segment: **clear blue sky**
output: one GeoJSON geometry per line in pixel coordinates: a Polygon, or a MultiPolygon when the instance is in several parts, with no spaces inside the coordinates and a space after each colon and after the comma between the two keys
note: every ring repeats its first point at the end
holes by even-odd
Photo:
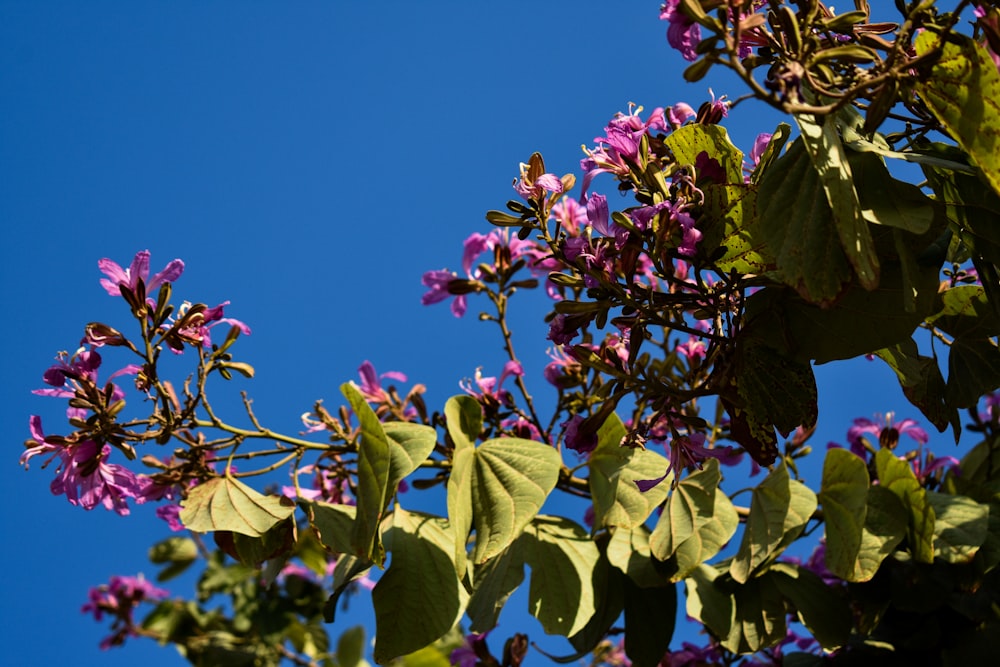
{"type": "MultiPolygon", "coordinates": [[[[73,349],[88,321],[123,322],[119,304],[98,286],[97,259],[107,256],[125,265],[137,250],[150,249],[154,271],[177,256],[188,264],[174,294],[210,304],[232,300],[228,313],[251,324],[253,335],[240,341],[236,353],[257,367],[258,377],[248,388],[265,425],[295,432],[299,415],[320,398],[337,405],[338,389],[364,359],[428,385],[428,404],[436,410],[480,364],[488,376],[500,372],[499,342],[477,318],[474,299],[465,320],[455,320],[444,305],[426,309],[419,304],[424,270],[460,267],[461,241],[473,231],[489,231],[483,214],[510,198],[518,164],[539,149],[557,174],[578,169],[581,143],[591,144],[610,117],[633,101],[651,108],[686,101],[697,107],[714,87],[716,95],[743,93],[728,77],[686,85],[681,76],[684,64],[666,43],[656,1],[483,3],[39,2],[0,0],[0,219],[5,230],[0,267],[3,330],[8,331],[0,425],[8,453],[0,474],[5,521],[0,639],[7,665],[174,665],[183,662],[173,651],[140,641],[104,654],[96,646],[105,629],[79,613],[89,587],[117,574],[153,573],[145,549],[169,533],[147,506],[125,519],[100,509],[87,513],[48,492],[53,471],[17,466],[30,414],[43,414],[51,431],[59,431],[62,403],[30,395],[58,350],[73,349]]],[[[820,370],[822,410],[816,444],[843,439],[850,419],[897,407],[901,416],[912,416],[887,368],[857,363],[845,371],[820,370]]],[[[545,360],[544,298],[528,298],[514,324],[528,371],[537,387],[545,360]]],[[[777,117],[758,104],[737,108],[727,125],[737,144],[748,149],[756,132],[773,129],[777,117]]],[[[509,611],[500,621],[507,634],[520,629],[509,611]]],[[[342,615],[335,632],[352,624],[342,615]]]]}

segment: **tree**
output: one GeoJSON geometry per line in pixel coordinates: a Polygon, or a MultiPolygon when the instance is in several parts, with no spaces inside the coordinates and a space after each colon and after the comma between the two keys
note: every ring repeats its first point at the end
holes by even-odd
{"type": "Polygon", "coordinates": [[[428,271],[425,304],[446,301],[462,317],[471,298],[487,301],[509,359],[498,378],[480,377],[436,411],[425,406],[419,384],[403,394],[364,365],[360,384],[343,384],[344,405],[334,412],[317,403],[306,421],[308,436],[277,434],[259,423],[245,396],[246,426],[233,425],[209,401],[209,381],[254,373],[234,352],[246,325],[203,303],[175,302],[172,288],[184,269],[178,259],[150,277],[149,253],[139,252],[127,269],[103,259],[104,289],[129,306],[130,328],[89,323],[82,348],[45,372],[46,393],[70,401],[69,433],[48,436],[35,416],[23,463],[39,455],[57,464],[53,490],[74,504],[128,513],[129,503],[162,502],[160,513],[191,537],[172,537],[151,550],[162,581],[196,564],[204,570],[194,600],[171,599],[149,582],[120,576],[94,591],[87,609],[114,618],[108,647],[139,634],[172,643],[195,664],[356,664],[363,659],[363,632],[351,631],[333,644],[324,629],[342,597],[384,567],[372,592],[377,618],[374,660],[521,663],[528,639],[515,633],[497,659],[482,640],[529,566],[531,608],[546,631],[566,636],[578,656],[640,664],[731,663],[755,653],[755,660],[848,663],[859,660],[959,662],[987,654],[996,641],[996,503],[1000,304],[996,290],[1000,178],[996,7],[959,2],[947,12],[930,2],[901,5],[897,23],[875,23],[865,7],[838,16],[819,4],[687,2],[664,6],[669,40],[691,64],[686,75],[696,80],[715,65],[733,69],[757,97],[792,115],[800,136],[788,124],[760,137],[746,161],[720,124],[734,106],[724,99],[615,116],[584,161],[582,178],[549,173],[538,153],[521,166],[515,199],[485,217],[499,229],[466,240],[462,273],[428,271]],[[812,365],[864,356],[876,357],[897,373],[904,395],[939,431],[972,432],[983,438],[961,461],[929,452],[926,433],[910,421],[855,422],[848,449],[828,450],[819,489],[810,489],[797,474],[820,404],[812,365]],[[539,413],[506,321],[514,296],[543,285],[553,304],[548,339],[558,347],[545,376],[559,395],[551,415],[539,413]],[[688,613],[706,627],[704,646],[670,646],[678,583],[684,583],[688,613]],[[747,506],[736,506],[722,476],[751,466],[768,468],[747,506]],[[571,517],[540,513],[554,492],[590,499],[590,529],[571,517]],[[785,551],[823,526],[815,557],[796,563],[785,551]],[[251,483],[288,465],[297,484],[280,491],[251,483]],[[635,203],[615,212],[596,186],[612,181],[635,203]],[[130,374],[147,410],[132,417],[132,397],[111,380],[130,374]],[[920,166],[923,182],[910,184],[887,166],[897,159],[920,166]],[[165,351],[191,363],[190,376],[169,374],[165,351]],[[437,512],[418,511],[405,487],[436,500],[437,512]],[[102,382],[97,374],[110,356],[132,357],[102,382]],[[898,457],[900,435],[912,436],[921,446],[898,457]],[[809,636],[788,635],[789,617],[802,622],[809,636]],[[145,601],[159,601],[140,623],[134,609],[145,601]],[[462,618],[474,634],[461,639],[462,618]]]}

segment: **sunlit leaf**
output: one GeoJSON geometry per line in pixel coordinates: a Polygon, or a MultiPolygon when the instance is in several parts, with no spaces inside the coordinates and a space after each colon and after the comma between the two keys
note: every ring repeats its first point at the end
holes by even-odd
{"type": "Polygon", "coordinates": [[[361,431],[359,446],[356,500],[357,512],[353,535],[354,554],[381,565],[384,561],[384,550],[380,540],[379,526],[388,502],[392,455],[389,443],[381,423],[358,389],[351,383],[343,383],[341,391],[348,400],[360,423],[361,431]]]}
{"type": "Polygon", "coordinates": [[[669,580],[659,573],[653,562],[650,547],[650,532],[645,526],[638,526],[632,529],[620,528],[616,529],[607,547],[607,558],[609,563],[624,573],[637,585],[641,587],[663,587],[669,580]]]}
{"type": "Polygon", "coordinates": [[[934,554],[935,513],[927,498],[927,493],[916,478],[909,464],[899,459],[888,449],[883,448],[876,453],[875,460],[880,485],[894,493],[903,503],[908,513],[908,539],[910,548],[916,562],[932,563],[934,554]]]}
{"type": "Polygon", "coordinates": [[[782,461],[753,491],[750,511],[739,550],[733,559],[729,571],[734,580],[742,583],[747,581],[755,570],[776,557],[793,541],[799,536],[817,507],[816,495],[801,482],[790,479],[787,468],[782,461]]]}
{"type": "Polygon", "coordinates": [[[695,165],[703,152],[705,157],[718,160],[723,169],[727,184],[743,183],[742,168],[742,152],[732,144],[726,129],[720,125],[688,124],[672,132],[663,140],[680,165],[695,165]]]}
{"type": "Polygon", "coordinates": [[[846,449],[833,448],[827,451],[823,472],[819,501],[823,508],[826,536],[826,551],[825,558],[828,569],[837,576],[846,579],[852,579],[861,545],[867,510],[869,475],[865,461],[846,449]]]}
{"type": "Polygon", "coordinates": [[[594,525],[600,527],[624,527],[629,528],[642,524],[666,497],[669,490],[669,477],[660,484],[645,492],[641,492],[635,482],[643,480],[656,479],[663,476],[668,466],[668,460],[654,451],[622,447],[621,443],[627,432],[619,417],[613,412],[598,431],[598,444],[588,460],[590,488],[594,505],[594,525]]]}
{"type": "Polygon", "coordinates": [[[867,495],[867,507],[861,544],[851,576],[845,577],[848,581],[862,582],[870,580],[876,573],[884,560],[906,536],[907,524],[907,512],[902,503],[894,493],[882,486],[870,486],[867,495]]]}
{"type": "Polygon", "coordinates": [[[486,441],[475,450],[472,475],[472,498],[476,539],[473,555],[473,563],[480,564],[502,552],[525,528],[537,514],[548,495],[556,485],[562,461],[559,453],[552,447],[538,442],[516,438],[505,438],[486,441]]]}
{"type": "Polygon", "coordinates": [[[841,246],[862,287],[868,290],[874,289],[879,283],[879,262],[870,230],[862,214],[862,209],[855,187],[855,180],[844,148],[831,118],[825,117],[818,121],[811,116],[802,114],[794,116],[800,128],[802,141],[816,171],[830,207],[834,224],[841,246]]]}
{"type": "Polygon", "coordinates": [[[967,497],[928,491],[927,499],[934,512],[935,517],[934,528],[934,556],[950,563],[963,563],[971,560],[986,540],[989,523],[989,508],[967,497]]]}
{"type": "Polygon", "coordinates": [[[234,478],[227,476],[211,479],[190,489],[187,498],[181,502],[180,519],[187,529],[197,532],[228,531],[254,537],[259,537],[294,513],[294,503],[286,498],[278,496],[265,496],[234,478]]]}
{"type": "Polygon", "coordinates": [[[940,48],[943,53],[934,62],[928,75],[915,82],[915,89],[934,115],[956,140],[981,170],[995,192],[1000,193],[1000,75],[995,64],[984,47],[965,35],[950,33],[947,42],[931,31],[925,31],[916,38],[915,46],[919,56],[940,48]]]}
{"type": "Polygon", "coordinates": [[[682,543],[690,538],[714,517],[715,510],[716,492],[721,479],[721,475],[718,460],[708,459],[701,469],[689,475],[674,488],[652,534],[649,539],[649,546],[653,555],[659,560],[667,560],[682,543]]]}

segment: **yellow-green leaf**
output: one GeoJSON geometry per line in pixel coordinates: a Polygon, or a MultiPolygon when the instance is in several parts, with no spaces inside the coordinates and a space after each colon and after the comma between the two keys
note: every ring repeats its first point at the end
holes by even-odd
{"type": "Polygon", "coordinates": [[[253,537],[260,537],[273,527],[293,514],[295,507],[293,502],[280,496],[266,496],[234,478],[226,476],[211,479],[191,489],[187,498],[181,502],[180,520],[189,529],[196,532],[229,531],[253,537]]]}

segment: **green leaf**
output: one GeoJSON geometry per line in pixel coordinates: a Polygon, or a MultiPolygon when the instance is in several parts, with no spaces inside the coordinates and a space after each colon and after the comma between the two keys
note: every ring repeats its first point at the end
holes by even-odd
{"type": "Polygon", "coordinates": [[[929,74],[915,81],[915,89],[934,115],[956,140],[981,170],[995,192],[1000,193],[1000,74],[984,47],[965,35],[950,32],[948,41],[942,42],[940,37],[927,30],[916,38],[915,45],[918,55],[924,55],[940,47],[942,55],[934,61],[929,74]]]}
{"type": "Polygon", "coordinates": [[[938,266],[922,266],[915,282],[917,291],[913,312],[904,310],[903,276],[900,265],[887,262],[882,268],[880,286],[871,292],[854,285],[832,306],[825,308],[806,302],[787,288],[769,287],[753,294],[747,300],[746,320],[753,323],[755,336],[777,347],[784,346],[792,357],[801,360],[814,360],[818,364],[840,359],[852,358],[894,345],[909,338],[931,310],[938,288],[938,266]]]}
{"type": "Polygon", "coordinates": [[[751,174],[750,179],[751,183],[758,183],[763,174],[770,168],[771,164],[780,157],[781,151],[790,135],[791,131],[791,127],[786,123],[779,123],[758,163],[751,174]]]}
{"type": "Polygon", "coordinates": [[[888,449],[883,448],[876,453],[875,460],[878,478],[882,487],[889,489],[902,501],[908,513],[908,541],[914,558],[917,562],[928,563],[933,562],[934,550],[935,513],[927,498],[927,493],[920,484],[908,463],[899,459],[888,449]]]}
{"type": "Polygon", "coordinates": [[[522,535],[513,542],[504,552],[475,568],[474,578],[475,586],[468,604],[467,612],[471,622],[470,631],[480,633],[486,632],[495,628],[500,613],[509,598],[524,580],[524,556],[528,538],[522,535]]]}
{"type": "Polygon", "coordinates": [[[883,561],[905,537],[907,528],[907,512],[898,498],[893,492],[882,486],[870,486],[867,495],[867,507],[861,544],[851,576],[845,577],[848,581],[857,582],[869,581],[875,575],[883,561]]]}
{"type": "Polygon", "coordinates": [[[720,489],[716,489],[713,517],[705,523],[689,538],[680,544],[666,566],[672,581],[678,581],[685,578],[702,563],[714,557],[729,541],[734,535],[739,524],[739,516],[728,496],[720,489]]]}
{"type": "Polygon", "coordinates": [[[949,372],[945,395],[948,405],[958,408],[970,408],[975,406],[983,395],[1000,387],[1000,350],[990,339],[978,339],[956,338],[949,349],[949,372]]]}
{"type": "Polygon", "coordinates": [[[390,496],[389,487],[392,457],[389,443],[380,421],[353,383],[343,383],[341,391],[350,404],[360,423],[361,432],[359,445],[356,502],[357,512],[353,535],[353,554],[382,566],[385,559],[384,549],[381,543],[379,527],[390,496]]]}
{"type": "Polygon", "coordinates": [[[448,433],[451,438],[456,450],[474,446],[482,430],[483,420],[482,409],[480,405],[473,397],[465,395],[456,395],[447,400],[444,411],[447,423],[448,433]]]}
{"type": "Polygon", "coordinates": [[[833,574],[844,579],[852,579],[860,550],[867,511],[869,475],[865,461],[846,449],[833,448],[827,451],[824,464],[819,501],[823,508],[826,531],[826,565],[833,574]]]}
{"type": "Polygon", "coordinates": [[[694,165],[700,153],[706,153],[711,158],[718,160],[724,171],[727,184],[743,184],[742,167],[742,152],[732,144],[724,127],[719,125],[688,124],[669,134],[664,140],[664,144],[671,150],[676,161],[681,165],[694,165]]]}
{"type": "Polygon", "coordinates": [[[595,596],[595,613],[581,631],[569,637],[569,641],[582,657],[593,650],[606,636],[611,627],[620,617],[624,609],[624,590],[627,578],[620,570],[610,565],[607,558],[602,555],[595,567],[592,586],[595,596]]]}
{"type": "Polygon", "coordinates": [[[934,202],[929,198],[915,185],[894,179],[881,159],[873,153],[863,153],[849,152],[848,158],[864,219],[875,224],[897,228],[916,234],[922,234],[928,231],[935,217],[934,202]]]}
{"type": "Polygon", "coordinates": [[[632,529],[620,528],[615,530],[608,544],[606,553],[608,562],[625,574],[637,585],[644,588],[651,587],[661,587],[668,583],[668,579],[658,572],[652,560],[650,549],[650,537],[649,530],[644,526],[638,526],[632,529]]]}
{"type": "Polygon", "coordinates": [[[832,212],[833,221],[843,250],[855,272],[861,286],[868,290],[874,289],[879,283],[879,263],[871,233],[863,216],[860,202],[854,185],[855,181],[845,150],[837,133],[833,120],[828,116],[819,121],[805,115],[796,115],[795,119],[800,127],[802,140],[821,183],[832,212]]]}
{"type": "Polygon", "coordinates": [[[362,667],[364,661],[365,641],[365,628],[361,624],[348,629],[342,633],[338,640],[336,655],[338,667],[362,667]]]}
{"type": "Polygon", "coordinates": [[[293,501],[277,496],[265,496],[234,478],[227,476],[211,479],[189,490],[187,499],[181,501],[180,519],[187,529],[197,532],[228,531],[254,537],[260,537],[273,527],[293,514],[295,507],[293,501]]]}
{"type": "Polygon", "coordinates": [[[307,502],[300,503],[305,507],[310,519],[311,524],[321,543],[336,554],[351,553],[353,550],[351,541],[356,518],[357,508],[350,505],[334,504],[317,501],[307,502]]]}
{"type": "Polygon", "coordinates": [[[758,186],[758,225],[754,233],[759,233],[776,262],[775,278],[794,288],[808,303],[831,304],[843,291],[851,279],[851,266],[841,244],[831,208],[825,192],[801,140],[797,140],[763,175],[758,186]]]}
{"type": "Polygon", "coordinates": [[[1000,320],[995,316],[983,287],[979,285],[961,285],[940,292],[937,306],[933,315],[927,318],[929,322],[954,338],[979,339],[997,336],[1000,332],[1000,320]]]}
{"type": "Polygon", "coordinates": [[[927,491],[927,499],[934,512],[934,556],[950,563],[963,563],[971,561],[986,540],[989,523],[989,508],[967,497],[927,491]]]}
{"type": "Polygon", "coordinates": [[[711,254],[711,249],[723,247],[727,250],[714,261],[720,272],[727,273],[734,270],[740,273],[763,273],[773,268],[774,260],[761,234],[755,231],[757,219],[757,194],[754,186],[743,184],[709,184],[704,189],[705,198],[702,218],[698,223],[703,235],[700,245],[711,254]]]}
{"type": "Polygon", "coordinates": [[[721,478],[718,460],[709,458],[701,469],[689,475],[674,488],[652,534],[649,539],[649,547],[653,555],[659,560],[667,560],[681,544],[692,537],[715,516],[716,494],[721,478]]]}
{"type": "Polygon", "coordinates": [[[984,502],[992,499],[993,495],[997,492],[996,483],[1000,478],[1000,438],[994,437],[988,437],[973,447],[962,459],[960,463],[960,474],[953,474],[948,477],[962,494],[984,502]]]}
{"type": "Polygon", "coordinates": [[[735,622],[735,602],[731,586],[724,588],[716,584],[716,580],[720,578],[720,573],[713,567],[703,564],[695,569],[685,581],[686,593],[686,611],[687,615],[701,622],[719,639],[728,638],[735,622]]]}
{"type": "Polygon", "coordinates": [[[472,477],[472,499],[476,532],[476,542],[473,554],[473,563],[480,564],[497,555],[507,548],[534,518],[557,482],[562,462],[559,453],[553,448],[538,442],[517,438],[505,438],[486,441],[475,450],[472,477]]]}
{"type": "Polygon", "coordinates": [[[657,667],[669,648],[673,635],[677,609],[677,594],[675,585],[656,588],[644,588],[627,579],[624,586],[625,651],[634,667],[657,667]]]}
{"type": "Polygon", "coordinates": [[[583,629],[595,612],[595,599],[592,582],[595,568],[601,555],[586,530],[570,520],[561,517],[539,516],[532,522],[531,529],[525,533],[532,538],[526,552],[526,560],[531,567],[531,578],[529,592],[529,611],[538,619],[546,633],[571,636],[583,629]]]}
{"type": "Polygon", "coordinates": [[[473,522],[472,480],[475,444],[482,430],[482,409],[477,401],[471,396],[452,396],[445,405],[445,413],[449,435],[454,446],[452,457],[452,467],[447,486],[447,506],[449,523],[455,534],[455,557],[456,569],[459,574],[465,572],[467,560],[467,542],[473,522]]]}
{"type": "Polygon", "coordinates": [[[753,491],[750,511],[740,547],[730,566],[730,573],[734,580],[741,583],[747,582],[752,573],[775,558],[793,541],[800,535],[817,506],[816,496],[810,489],[800,482],[791,479],[783,461],[753,491]]]}
{"type": "Polygon", "coordinates": [[[893,346],[877,350],[874,354],[885,362],[896,374],[904,394],[911,404],[917,407],[940,432],[950,424],[957,440],[961,432],[961,423],[957,408],[947,406],[945,399],[945,382],[936,359],[920,355],[915,340],[909,338],[893,346]]]}
{"type": "Polygon", "coordinates": [[[419,650],[446,634],[461,618],[469,597],[455,572],[451,534],[444,519],[402,509],[397,503],[392,520],[392,527],[387,531],[386,543],[392,555],[390,565],[373,590],[372,595],[376,618],[375,659],[378,663],[419,650]]]}
{"type": "Polygon", "coordinates": [[[158,573],[156,579],[160,582],[165,582],[184,572],[198,557],[197,544],[189,538],[175,537],[166,538],[149,549],[149,560],[155,564],[168,564],[165,568],[158,573]]]}
{"type": "Polygon", "coordinates": [[[417,469],[428,457],[435,447],[437,438],[436,431],[431,427],[425,425],[402,422],[388,422],[381,425],[390,449],[390,470],[387,491],[389,495],[394,493],[400,481],[417,469]]]}
{"type": "Polygon", "coordinates": [[[798,426],[810,428],[815,424],[818,414],[818,397],[814,374],[808,362],[796,360],[789,355],[778,351],[766,342],[766,338],[755,336],[753,327],[748,327],[737,340],[735,359],[735,375],[733,379],[742,408],[757,419],[773,426],[786,438],[798,426]]]}
{"type": "Polygon", "coordinates": [[[323,607],[324,620],[328,623],[333,623],[335,619],[336,607],[338,601],[351,583],[365,575],[374,563],[365,559],[361,559],[349,553],[344,553],[337,559],[332,576],[332,592],[323,607]]]}
{"type": "Polygon", "coordinates": [[[622,447],[621,443],[627,432],[618,415],[613,412],[598,431],[598,445],[592,453],[588,462],[590,488],[594,505],[594,527],[622,527],[629,528],[641,525],[667,496],[669,489],[669,478],[643,494],[636,485],[635,481],[661,478],[669,465],[667,459],[649,450],[622,447]]]}
{"type": "Polygon", "coordinates": [[[702,565],[693,572],[691,577],[685,580],[687,588],[687,613],[707,626],[725,648],[735,653],[751,653],[773,645],[785,637],[786,630],[784,599],[776,583],[774,573],[767,572],[740,585],[733,582],[710,566],[702,565]]]}
{"type": "Polygon", "coordinates": [[[852,613],[846,599],[834,589],[826,585],[820,577],[801,567],[787,563],[775,563],[769,570],[778,588],[794,607],[800,621],[807,628],[826,651],[832,651],[845,645],[851,633],[853,622],[852,613]]]}

